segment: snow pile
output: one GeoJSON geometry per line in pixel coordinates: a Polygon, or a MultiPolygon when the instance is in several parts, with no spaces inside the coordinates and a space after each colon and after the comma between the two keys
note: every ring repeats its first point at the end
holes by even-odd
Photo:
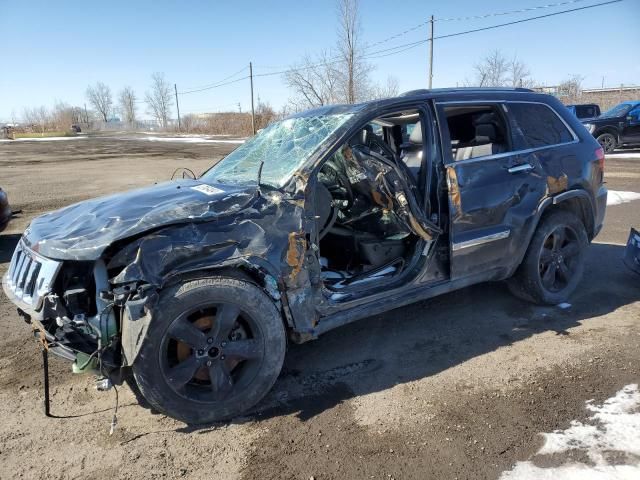
{"type": "Polygon", "coordinates": [[[144,139],[151,141],[170,142],[199,143],[211,143],[234,144],[243,144],[245,141],[245,139],[210,139],[212,138],[194,136],[186,137],[181,136],[179,137],[161,137],[149,136],[144,139]]]}
{"type": "Polygon", "coordinates": [[[609,190],[607,200],[607,206],[618,205],[624,203],[628,203],[632,201],[640,199],[640,193],[633,192],[629,191],[621,191],[609,190]]]}
{"type": "Polygon", "coordinates": [[[22,138],[18,138],[14,140],[8,139],[0,139],[0,142],[14,142],[35,141],[53,141],[70,140],[74,140],[85,139],[89,137],[83,136],[67,136],[65,137],[36,137],[22,138]]]}
{"type": "Polygon", "coordinates": [[[538,480],[542,479],[565,480],[640,480],[640,392],[636,383],[625,387],[598,407],[587,401],[587,409],[593,413],[586,423],[574,421],[567,430],[544,434],[545,443],[537,455],[556,455],[574,451],[584,452],[590,463],[581,463],[569,462],[557,467],[546,468],[537,466],[531,461],[517,463],[513,470],[502,473],[500,480],[538,480]],[[606,458],[616,458],[617,464],[612,466],[606,458]]]}

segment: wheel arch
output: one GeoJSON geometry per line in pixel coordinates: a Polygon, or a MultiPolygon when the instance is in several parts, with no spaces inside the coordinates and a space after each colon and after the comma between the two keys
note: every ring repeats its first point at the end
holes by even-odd
{"type": "Polygon", "coordinates": [[[618,143],[619,143],[619,136],[618,131],[615,127],[611,126],[605,126],[595,130],[592,137],[596,138],[601,135],[607,133],[613,135],[618,143]]]}
{"type": "Polygon", "coordinates": [[[284,286],[277,276],[277,271],[264,260],[243,257],[231,260],[222,264],[197,268],[174,272],[165,278],[160,288],[142,298],[128,301],[124,306],[121,325],[122,349],[124,356],[123,366],[129,366],[133,364],[146,337],[146,332],[152,319],[150,308],[157,300],[159,291],[177,286],[182,283],[207,277],[216,276],[245,281],[253,284],[262,289],[273,302],[280,313],[285,331],[290,332],[294,329],[293,319],[288,307],[287,298],[284,291],[284,286]]]}
{"type": "Polygon", "coordinates": [[[257,257],[242,257],[232,259],[217,265],[204,266],[197,268],[174,272],[163,281],[162,289],[175,284],[204,277],[218,276],[242,280],[252,283],[262,289],[276,304],[281,311],[285,328],[289,329],[294,327],[292,318],[286,300],[285,286],[280,279],[278,270],[265,260],[257,257]]]}
{"type": "Polygon", "coordinates": [[[559,210],[569,211],[575,215],[583,222],[589,241],[593,239],[595,235],[595,218],[594,214],[595,210],[592,200],[587,191],[580,189],[571,189],[553,196],[547,197],[540,203],[533,221],[532,221],[526,236],[526,247],[522,249],[518,261],[513,268],[509,275],[510,276],[515,272],[522,262],[526,254],[528,247],[539,224],[543,218],[559,210]]]}

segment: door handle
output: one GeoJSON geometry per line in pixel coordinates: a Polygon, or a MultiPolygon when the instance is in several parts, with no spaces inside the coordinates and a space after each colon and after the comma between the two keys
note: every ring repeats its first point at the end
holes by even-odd
{"type": "Polygon", "coordinates": [[[525,164],[521,164],[508,168],[508,172],[511,173],[515,173],[526,172],[534,169],[534,167],[528,163],[523,163],[525,164]]]}

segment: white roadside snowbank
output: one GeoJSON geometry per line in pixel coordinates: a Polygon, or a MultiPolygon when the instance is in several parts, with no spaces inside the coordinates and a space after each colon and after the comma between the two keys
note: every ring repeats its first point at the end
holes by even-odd
{"type": "Polygon", "coordinates": [[[587,409],[593,413],[585,423],[573,421],[568,429],[544,434],[545,443],[536,455],[557,455],[572,451],[584,452],[589,460],[590,464],[568,461],[563,465],[547,468],[538,466],[532,461],[518,462],[512,470],[502,474],[499,480],[633,480],[640,480],[640,392],[636,383],[626,386],[613,397],[609,398],[601,405],[593,405],[587,400],[587,409]],[[606,458],[618,458],[618,463],[612,466],[606,458]]]}
{"type": "Polygon", "coordinates": [[[67,137],[43,137],[23,138],[19,138],[14,140],[8,139],[0,139],[0,142],[13,142],[36,141],[53,141],[74,140],[85,139],[89,137],[83,136],[69,136],[67,137]]]}
{"type": "Polygon", "coordinates": [[[235,144],[243,144],[247,139],[214,139],[206,137],[199,137],[195,136],[185,137],[158,137],[150,136],[145,138],[145,139],[149,141],[170,142],[195,143],[212,143],[235,144]]]}
{"type": "Polygon", "coordinates": [[[640,193],[633,192],[629,191],[621,191],[609,190],[607,198],[607,206],[620,205],[618,204],[627,203],[640,199],[640,193]]]}

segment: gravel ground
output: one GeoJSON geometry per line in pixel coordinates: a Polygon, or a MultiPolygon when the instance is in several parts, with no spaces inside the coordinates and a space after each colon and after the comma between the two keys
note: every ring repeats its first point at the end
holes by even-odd
{"type": "MultiPolygon", "coordinates": [[[[568,309],[535,307],[510,297],[502,283],[480,285],[363,320],[329,333],[312,343],[290,347],[281,377],[268,397],[251,413],[230,423],[193,428],[139,406],[133,393],[125,386],[119,387],[120,407],[115,434],[108,435],[116,392],[96,392],[93,377],[72,375],[69,364],[55,358],[51,361],[52,419],[42,415],[42,378],[40,354],[27,326],[19,319],[12,304],[0,295],[0,479],[132,478],[264,478],[495,479],[518,462],[533,458],[543,443],[540,433],[569,428],[571,421],[588,418],[585,401],[603,402],[625,386],[640,381],[640,279],[625,269],[620,261],[630,226],[640,226],[640,200],[608,208],[606,226],[589,250],[586,276],[568,309]]],[[[33,216],[75,201],[168,179],[177,166],[201,172],[237,145],[231,143],[152,141],[112,134],[79,141],[0,143],[0,181],[14,207],[24,211],[0,236],[0,274],[4,273],[19,235],[33,216]]],[[[640,192],[640,151],[607,157],[607,184],[611,190],[640,192]]],[[[568,461],[587,462],[578,451],[547,461],[555,465],[568,461]]],[[[610,462],[627,463],[639,460],[612,454],[610,462]]]]}

